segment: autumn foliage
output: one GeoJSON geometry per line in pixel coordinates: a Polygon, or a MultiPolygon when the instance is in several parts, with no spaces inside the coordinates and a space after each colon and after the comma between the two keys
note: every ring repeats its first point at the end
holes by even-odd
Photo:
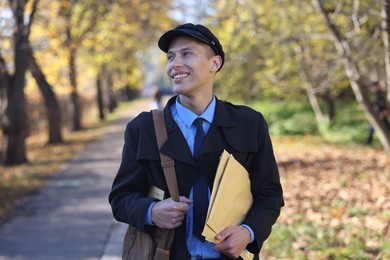
{"type": "Polygon", "coordinates": [[[350,147],[329,145],[310,137],[303,138],[277,138],[275,144],[276,155],[278,160],[282,183],[284,190],[285,206],[279,219],[263,252],[267,259],[389,259],[390,252],[390,158],[387,153],[379,149],[360,146],[350,147]]]}

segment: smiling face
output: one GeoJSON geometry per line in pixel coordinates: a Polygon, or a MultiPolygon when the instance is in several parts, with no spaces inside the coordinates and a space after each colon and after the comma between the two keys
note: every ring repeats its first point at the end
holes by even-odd
{"type": "Polygon", "coordinates": [[[205,97],[212,96],[213,86],[213,82],[215,74],[221,65],[221,57],[216,55],[209,46],[189,37],[179,36],[172,40],[167,55],[167,63],[166,70],[174,91],[176,93],[190,98],[194,96],[205,97]]]}

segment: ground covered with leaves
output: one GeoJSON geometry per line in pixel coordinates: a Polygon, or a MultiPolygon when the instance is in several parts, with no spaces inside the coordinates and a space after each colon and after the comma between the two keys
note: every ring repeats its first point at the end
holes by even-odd
{"type": "Polygon", "coordinates": [[[390,259],[390,155],[378,147],[329,145],[315,137],[286,137],[280,138],[274,137],[275,151],[279,166],[282,184],[284,189],[285,206],[270,237],[265,244],[262,254],[267,260],[272,259],[390,259]]]}

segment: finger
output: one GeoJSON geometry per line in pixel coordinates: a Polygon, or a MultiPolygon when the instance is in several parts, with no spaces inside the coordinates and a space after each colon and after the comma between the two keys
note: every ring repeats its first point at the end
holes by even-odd
{"type": "Polygon", "coordinates": [[[217,243],[214,248],[217,251],[222,252],[227,255],[231,255],[232,245],[231,241],[229,240],[231,239],[228,239],[221,242],[222,243],[217,243]]]}
{"type": "Polygon", "coordinates": [[[188,204],[190,204],[194,201],[192,200],[191,200],[184,196],[180,196],[180,202],[188,204]]]}
{"type": "Polygon", "coordinates": [[[188,207],[190,206],[186,203],[179,202],[175,204],[173,210],[179,214],[186,214],[188,211],[190,207],[188,207]]]}
{"type": "Polygon", "coordinates": [[[162,228],[167,229],[173,229],[177,228],[182,225],[182,222],[177,222],[173,223],[167,223],[166,225],[162,226],[162,228]]]}

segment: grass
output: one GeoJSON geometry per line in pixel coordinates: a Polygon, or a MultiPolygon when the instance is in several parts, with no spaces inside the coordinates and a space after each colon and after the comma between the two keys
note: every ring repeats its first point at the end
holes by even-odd
{"type": "Polygon", "coordinates": [[[27,152],[29,163],[15,166],[0,166],[0,224],[5,220],[10,210],[21,200],[27,195],[32,193],[41,187],[44,183],[46,179],[52,176],[79,151],[88,143],[97,138],[104,132],[104,127],[110,124],[122,115],[135,102],[122,103],[116,111],[108,115],[105,121],[98,121],[97,118],[91,121],[92,116],[90,116],[88,121],[84,123],[84,129],[76,132],[63,131],[64,138],[65,142],[61,144],[46,145],[46,136],[41,134],[36,134],[29,137],[26,142],[27,152]]]}

